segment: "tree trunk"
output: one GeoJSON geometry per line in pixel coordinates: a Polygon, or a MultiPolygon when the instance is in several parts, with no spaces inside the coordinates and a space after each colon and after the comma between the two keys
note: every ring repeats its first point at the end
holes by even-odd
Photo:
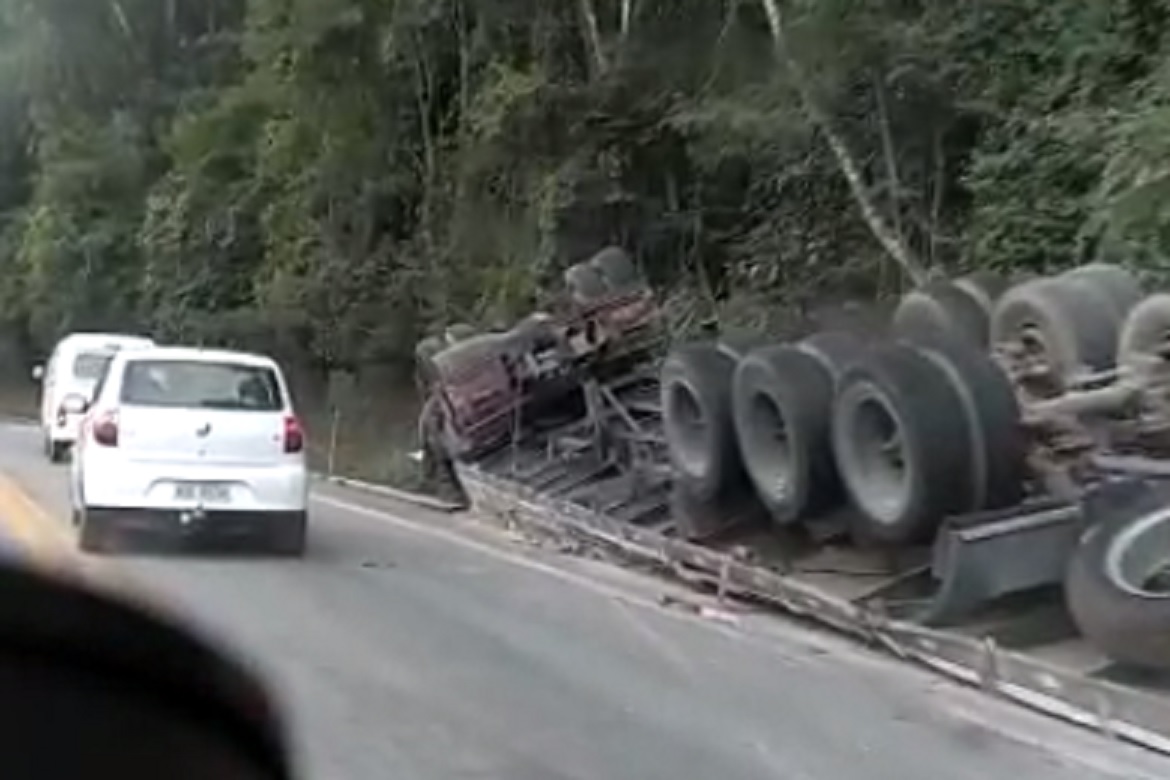
{"type": "Polygon", "coordinates": [[[903,236],[901,213],[901,194],[902,190],[894,141],[890,125],[885,86],[879,73],[874,73],[873,80],[878,111],[878,120],[887,177],[888,199],[892,222],[892,229],[895,234],[903,236]]]}
{"type": "Polygon", "coordinates": [[[419,115],[421,144],[421,170],[422,188],[418,217],[424,262],[427,267],[432,289],[438,293],[434,305],[445,317],[448,313],[447,286],[441,270],[436,264],[436,244],[433,231],[434,216],[433,211],[437,174],[437,154],[432,125],[434,83],[423,42],[416,39],[414,47],[414,63],[416,109],[419,115]]]}
{"type": "Polygon", "coordinates": [[[596,13],[592,0],[579,0],[578,6],[581,14],[585,35],[589,45],[593,60],[595,75],[602,76],[607,72],[608,66],[602,42],[596,13]]]}
{"type": "Polygon", "coordinates": [[[932,196],[929,225],[929,241],[931,262],[937,264],[940,259],[939,241],[941,230],[942,211],[946,186],[946,160],[943,147],[943,137],[942,130],[936,125],[932,138],[932,146],[931,150],[934,173],[932,185],[932,196]]]}
{"type": "Polygon", "coordinates": [[[633,13],[634,0],[621,0],[621,5],[620,10],[621,14],[620,21],[620,31],[623,41],[628,37],[633,13]]]}
{"type": "Polygon", "coordinates": [[[860,167],[842,135],[836,131],[827,112],[820,106],[801,67],[789,51],[785,39],[782,14],[778,0],[761,0],[769,25],[777,55],[788,70],[800,95],[802,105],[813,124],[823,135],[832,152],[868,227],[882,247],[916,285],[922,285],[928,278],[928,273],[906,245],[902,237],[888,224],[871,198],[860,167]]]}

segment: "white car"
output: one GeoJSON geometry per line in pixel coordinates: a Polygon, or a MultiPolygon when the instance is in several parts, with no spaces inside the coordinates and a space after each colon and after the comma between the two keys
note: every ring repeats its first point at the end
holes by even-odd
{"type": "Polygon", "coordinates": [[[99,379],[116,352],[125,349],[143,348],[153,346],[153,340],[144,337],[120,334],[88,333],[73,333],[56,343],[47,365],[33,368],[33,377],[41,381],[40,420],[45,453],[52,462],[60,462],[76,439],[81,417],[99,379]]]}
{"type": "Polygon", "coordinates": [[[71,501],[81,549],[98,553],[111,548],[111,538],[119,529],[240,536],[263,535],[275,552],[298,556],[304,551],[307,529],[308,482],[305,435],[294,410],[283,373],[271,358],[247,353],[179,347],[158,347],[117,353],[87,407],[71,468],[71,501]]]}

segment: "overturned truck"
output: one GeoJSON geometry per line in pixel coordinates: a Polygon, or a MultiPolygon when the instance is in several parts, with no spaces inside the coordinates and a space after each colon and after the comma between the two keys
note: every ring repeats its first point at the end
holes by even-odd
{"type": "Polygon", "coordinates": [[[936,281],[903,297],[884,334],[828,329],[789,343],[747,345],[718,338],[671,345],[654,293],[621,249],[610,249],[566,271],[564,295],[506,332],[471,334],[419,347],[419,375],[428,397],[420,426],[426,459],[436,480],[486,514],[593,540],[728,594],[776,604],[1023,703],[1170,753],[1170,294],[1146,294],[1135,277],[1122,267],[1098,263],[1008,286],[988,275],[936,281]]]}

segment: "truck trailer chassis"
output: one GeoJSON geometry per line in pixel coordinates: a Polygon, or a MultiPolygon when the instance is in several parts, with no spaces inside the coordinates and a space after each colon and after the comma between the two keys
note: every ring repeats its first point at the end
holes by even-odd
{"type": "MultiPolygon", "coordinates": [[[[1072,558],[1095,519],[1136,503],[1154,507],[1170,505],[1170,461],[1133,452],[1122,454],[1081,447],[1075,459],[1078,476],[1088,463],[1092,484],[1075,482],[1059,456],[1031,469],[1043,486],[1012,506],[957,514],[942,521],[928,542],[873,547],[840,541],[851,509],[844,505],[797,532],[773,522],[749,489],[715,502],[692,501],[676,483],[663,427],[659,374],[661,355],[649,338],[629,361],[615,360],[611,345],[646,327],[634,314],[644,312],[645,294],[607,295],[589,269],[626,271],[620,258],[566,274],[569,290],[602,299],[555,320],[569,335],[587,333],[586,347],[548,360],[544,369],[521,366],[510,355],[508,372],[499,372],[492,350],[454,381],[432,367],[424,380],[440,413],[422,435],[432,460],[442,459],[470,506],[482,516],[587,541],[714,589],[721,597],[749,598],[816,621],[993,694],[1170,755],[1170,672],[1137,668],[1112,661],[1079,634],[1058,594],[1072,558]],[[553,379],[575,390],[574,410],[551,423],[531,424],[525,414],[553,379]],[[608,314],[624,312],[604,335],[608,314]],[[540,376],[537,382],[515,382],[519,374],[540,376]],[[470,399],[490,399],[468,413],[470,399]]],[[[1126,407],[1141,391],[1120,372],[1116,376],[1066,382],[1058,392],[1030,397],[1022,416],[1048,419],[1126,407]]],[[[1027,362],[1011,355],[1008,374],[1027,362]]],[[[738,359],[746,351],[720,344],[738,359]]]]}

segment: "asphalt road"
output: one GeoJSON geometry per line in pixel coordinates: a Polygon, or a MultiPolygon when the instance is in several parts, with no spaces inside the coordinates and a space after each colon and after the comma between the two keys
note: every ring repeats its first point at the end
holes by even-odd
{"type": "MultiPolygon", "coordinates": [[[[203,554],[163,555],[135,554],[88,562],[106,576],[161,603],[261,667],[290,713],[303,777],[318,780],[499,778],[503,780],[691,780],[696,778],[794,780],[1057,780],[1140,780],[1170,777],[1170,761],[991,699],[838,639],[759,613],[663,608],[661,596],[674,586],[604,564],[534,547],[465,518],[435,515],[342,489],[323,487],[314,493],[310,551],[303,561],[203,554]]],[[[0,424],[0,537],[37,561],[73,559],[64,468],[44,462],[33,428],[0,424]]]]}

